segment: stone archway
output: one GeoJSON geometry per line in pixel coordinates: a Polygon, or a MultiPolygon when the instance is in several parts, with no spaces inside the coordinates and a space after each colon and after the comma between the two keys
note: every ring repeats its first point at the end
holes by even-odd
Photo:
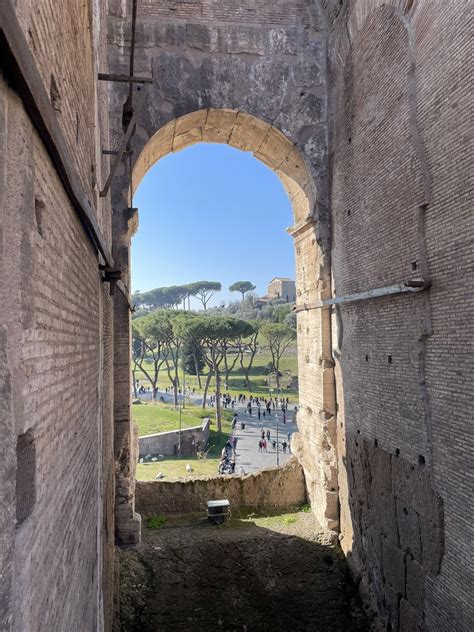
{"type": "MultiPolygon", "coordinates": [[[[251,153],[275,171],[290,197],[295,223],[289,230],[295,240],[297,294],[299,303],[324,298],[329,288],[322,279],[324,268],[324,256],[317,239],[317,223],[313,215],[317,198],[315,185],[303,156],[284,134],[271,125],[246,113],[236,110],[207,108],[172,120],[154,134],[134,161],[131,185],[127,195],[130,202],[145,173],[162,157],[200,142],[220,142],[251,153]],[[319,273],[320,279],[313,282],[319,273]]],[[[337,505],[335,456],[334,392],[331,361],[322,360],[330,343],[329,314],[322,310],[298,313],[298,359],[300,375],[300,437],[295,443],[295,450],[305,468],[308,490],[319,519],[324,524],[333,528],[337,525],[337,505]],[[314,450],[325,457],[314,464],[314,450]]],[[[133,507],[134,471],[134,454],[129,402],[127,403],[128,419],[121,419],[122,448],[118,462],[118,489],[127,494],[117,497],[122,501],[117,519],[120,530],[120,510],[126,519],[121,538],[126,541],[137,537],[137,525],[133,507]]],[[[131,391],[129,380],[130,372],[128,348],[124,345],[115,354],[122,353],[122,365],[118,367],[122,375],[120,401],[124,407],[131,391]]],[[[116,334],[129,332],[129,316],[123,303],[116,314],[116,334]]],[[[138,225],[137,211],[127,214],[133,218],[122,238],[129,259],[130,240],[138,225]]]]}
{"type": "MultiPolygon", "coordinates": [[[[226,2],[224,7],[205,3],[206,11],[219,12],[219,19],[203,19],[203,4],[187,4],[179,9],[186,12],[186,25],[165,3],[159,12],[151,1],[143,4],[137,18],[136,73],[151,78],[153,82],[133,89],[137,123],[128,160],[123,160],[112,186],[114,259],[121,269],[124,282],[129,287],[129,258],[131,237],[137,225],[137,211],[131,207],[131,195],[148,168],[163,156],[197,142],[221,142],[252,153],[277,173],[291,200],[294,214],[294,226],[288,231],[295,239],[297,303],[308,303],[328,297],[331,292],[327,211],[327,123],[324,24],[309,14],[304,2],[288,5],[281,3],[260,8],[248,5],[255,25],[234,14],[234,4],[226,2]]],[[[321,524],[335,529],[338,519],[335,438],[335,404],[329,309],[298,312],[298,348],[301,444],[297,450],[304,467],[309,495],[321,524]]],[[[119,542],[133,542],[138,536],[138,520],[134,512],[134,445],[130,417],[130,325],[128,303],[119,293],[115,301],[115,335],[116,523],[119,542]]],[[[128,11],[117,8],[110,19],[109,58],[111,72],[124,72],[128,65],[129,37],[126,27],[128,11]]],[[[129,92],[125,84],[113,84],[110,89],[111,104],[110,123],[112,141],[122,138],[124,108],[129,92]]]]}
{"type": "Polygon", "coordinates": [[[301,222],[310,217],[316,201],[315,185],[302,155],[284,134],[270,124],[244,112],[235,110],[209,108],[191,113],[170,121],[152,136],[139,155],[134,165],[132,176],[132,195],[137,189],[142,179],[150,167],[167,154],[179,151],[191,145],[202,142],[227,144],[235,148],[252,153],[255,157],[276,172],[286,190],[291,201],[295,223],[301,222]]]}

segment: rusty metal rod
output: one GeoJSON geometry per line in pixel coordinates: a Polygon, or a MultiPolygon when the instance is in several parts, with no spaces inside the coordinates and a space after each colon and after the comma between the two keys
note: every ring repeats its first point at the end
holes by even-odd
{"type": "Polygon", "coordinates": [[[397,285],[387,286],[349,295],[335,297],[328,299],[321,300],[301,305],[296,305],[293,311],[298,312],[325,308],[336,305],[364,300],[405,293],[417,293],[429,288],[431,284],[429,279],[413,279],[397,285]]]}
{"type": "Polygon", "coordinates": [[[133,84],[134,83],[153,83],[153,78],[145,77],[139,77],[131,75],[102,73],[98,73],[98,80],[103,81],[107,81],[127,83],[133,84]]]}

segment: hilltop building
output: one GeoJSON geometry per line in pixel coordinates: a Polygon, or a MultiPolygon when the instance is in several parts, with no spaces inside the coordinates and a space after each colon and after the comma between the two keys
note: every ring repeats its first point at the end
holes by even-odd
{"type": "Polygon", "coordinates": [[[268,300],[273,300],[281,298],[285,299],[288,302],[295,302],[296,298],[296,290],[295,281],[289,278],[280,277],[276,277],[268,284],[267,296],[268,300]]]}

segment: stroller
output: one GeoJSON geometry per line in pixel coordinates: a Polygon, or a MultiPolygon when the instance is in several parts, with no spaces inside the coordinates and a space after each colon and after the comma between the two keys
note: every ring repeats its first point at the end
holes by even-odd
{"type": "Polygon", "coordinates": [[[227,455],[223,457],[222,456],[220,463],[219,462],[218,473],[221,474],[233,474],[235,470],[235,461],[231,460],[227,455]]]}

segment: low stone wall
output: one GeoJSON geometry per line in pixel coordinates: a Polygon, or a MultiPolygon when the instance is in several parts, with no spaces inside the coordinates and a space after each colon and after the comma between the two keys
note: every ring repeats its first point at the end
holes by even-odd
{"type": "Polygon", "coordinates": [[[303,504],[306,500],[304,473],[295,456],[282,467],[269,468],[258,472],[242,476],[237,475],[181,479],[173,481],[136,481],[136,510],[145,517],[158,514],[180,514],[205,510],[207,500],[229,499],[232,511],[247,506],[256,508],[287,507],[303,504]]]}
{"type": "MultiPolygon", "coordinates": [[[[178,453],[179,437],[179,430],[176,430],[143,436],[139,438],[139,456],[143,457],[147,455],[158,455],[173,456],[178,453]]],[[[204,449],[208,441],[210,430],[210,419],[206,418],[201,426],[181,429],[181,455],[186,456],[195,455],[197,451],[204,449]]]]}

